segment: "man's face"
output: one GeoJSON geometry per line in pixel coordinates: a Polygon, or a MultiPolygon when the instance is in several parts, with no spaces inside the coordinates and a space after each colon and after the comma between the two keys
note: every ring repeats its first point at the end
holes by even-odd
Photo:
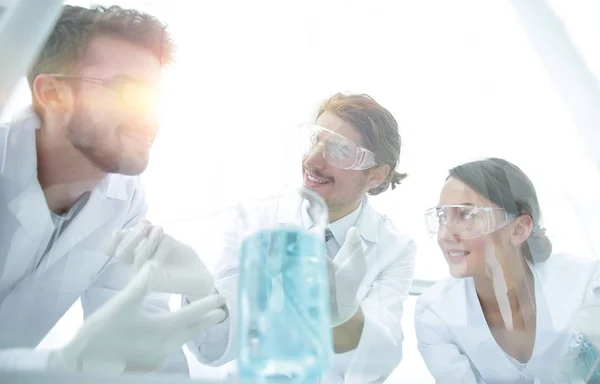
{"type": "Polygon", "coordinates": [[[161,81],[161,68],[160,61],[151,51],[128,42],[108,37],[96,37],[90,43],[84,63],[77,76],[108,80],[115,84],[124,84],[124,87],[117,86],[111,87],[79,81],[73,82],[74,98],[73,109],[67,124],[67,135],[73,146],[86,156],[92,163],[105,172],[133,175],[143,172],[148,164],[149,152],[159,128],[157,112],[150,103],[144,103],[139,101],[153,92],[130,92],[139,89],[136,85],[147,86],[150,91],[159,89],[161,81]]]}
{"type": "MultiPolygon", "coordinates": [[[[338,169],[325,161],[321,150],[316,150],[310,155],[305,157],[302,164],[303,177],[305,186],[318,193],[326,202],[331,213],[335,212],[344,215],[350,213],[369,188],[366,184],[368,179],[367,171],[338,169]]],[[[333,113],[327,111],[319,116],[316,124],[339,134],[359,145],[363,145],[362,137],[356,128],[333,113]]]]}

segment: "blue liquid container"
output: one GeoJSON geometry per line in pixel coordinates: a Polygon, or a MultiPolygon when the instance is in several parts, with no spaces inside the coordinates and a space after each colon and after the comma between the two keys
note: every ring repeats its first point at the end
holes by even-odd
{"type": "Polygon", "coordinates": [[[238,332],[239,340],[238,376],[256,382],[283,378],[294,382],[308,383],[317,382],[328,368],[332,352],[332,337],[326,255],[323,239],[312,233],[301,229],[282,226],[278,228],[259,231],[242,241],[240,259],[238,332]]]}
{"type": "Polygon", "coordinates": [[[591,383],[600,383],[600,368],[599,363],[600,355],[596,349],[592,345],[582,334],[578,334],[576,339],[576,343],[580,349],[576,364],[576,369],[580,376],[588,382],[591,383]]]}
{"type": "Polygon", "coordinates": [[[566,354],[559,363],[559,369],[566,377],[575,382],[596,383],[600,383],[600,353],[590,342],[585,335],[576,329],[573,333],[568,350],[566,354]]]}

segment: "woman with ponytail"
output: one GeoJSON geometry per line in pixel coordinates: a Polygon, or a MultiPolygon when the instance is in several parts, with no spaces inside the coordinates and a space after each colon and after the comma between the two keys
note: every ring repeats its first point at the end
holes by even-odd
{"type": "Polygon", "coordinates": [[[451,277],[440,281],[419,297],[415,313],[415,325],[419,350],[429,370],[438,383],[511,383],[518,382],[561,383],[568,382],[561,367],[573,346],[574,316],[588,295],[589,286],[597,274],[597,262],[564,254],[553,254],[552,245],[541,223],[541,211],[533,184],[520,168],[502,159],[489,158],[464,164],[451,169],[440,195],[439,204],[426,212],[426,226],[429,234],[436,239],[449,267],[451,277]]]}

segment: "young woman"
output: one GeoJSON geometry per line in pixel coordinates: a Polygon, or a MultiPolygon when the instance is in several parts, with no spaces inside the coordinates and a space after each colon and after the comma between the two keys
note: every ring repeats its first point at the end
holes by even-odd
{"type": "Polygon", "coordinates": [[[552,254],[552,245],[540,223],[541,213],[535,189],[528,177],[516,166],[502,159],[491,158],[461,165],[452,169],[441,192],[439,204],[425,213],[429,234],[437,238],[441,250],[449,266],[451,277],[437,283],[419,298],[415,314],[415,325],[419,348],[426,365],[438,383],[566,382],[559,368],[561,359],[568,351],[573,340],[573,322],[575,313],[587,296],[592,282],[598,274],[598,267],[595,261],[564,254],[552,254]]]}

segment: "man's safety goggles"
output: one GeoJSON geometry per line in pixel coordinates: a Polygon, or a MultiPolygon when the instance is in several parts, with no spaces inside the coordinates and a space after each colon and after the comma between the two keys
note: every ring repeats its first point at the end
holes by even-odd
{"type": "Polygon", "coordinates": [[[438,237],[441,229],[445,226],[454,235],[462,239],[470,239],[475,238],[489,234],[503,227],[517,216],[506,212],[500,208],[465,205],[445,205],[428,209],[425,213],[425,222],[428,235],[432,237],[438,237]]]}
{"type": "Polygon", "coordinates": [[[305,124],[300,127],[300,147],[304,155],[308,156],[312,154],[316,151],[321,151],[323,158],[331,165],[337,168],[349,170],[363,170],[371,168],[377,165],[374,153],[339,134],[326,128],[311,124],[305,124]]]}

